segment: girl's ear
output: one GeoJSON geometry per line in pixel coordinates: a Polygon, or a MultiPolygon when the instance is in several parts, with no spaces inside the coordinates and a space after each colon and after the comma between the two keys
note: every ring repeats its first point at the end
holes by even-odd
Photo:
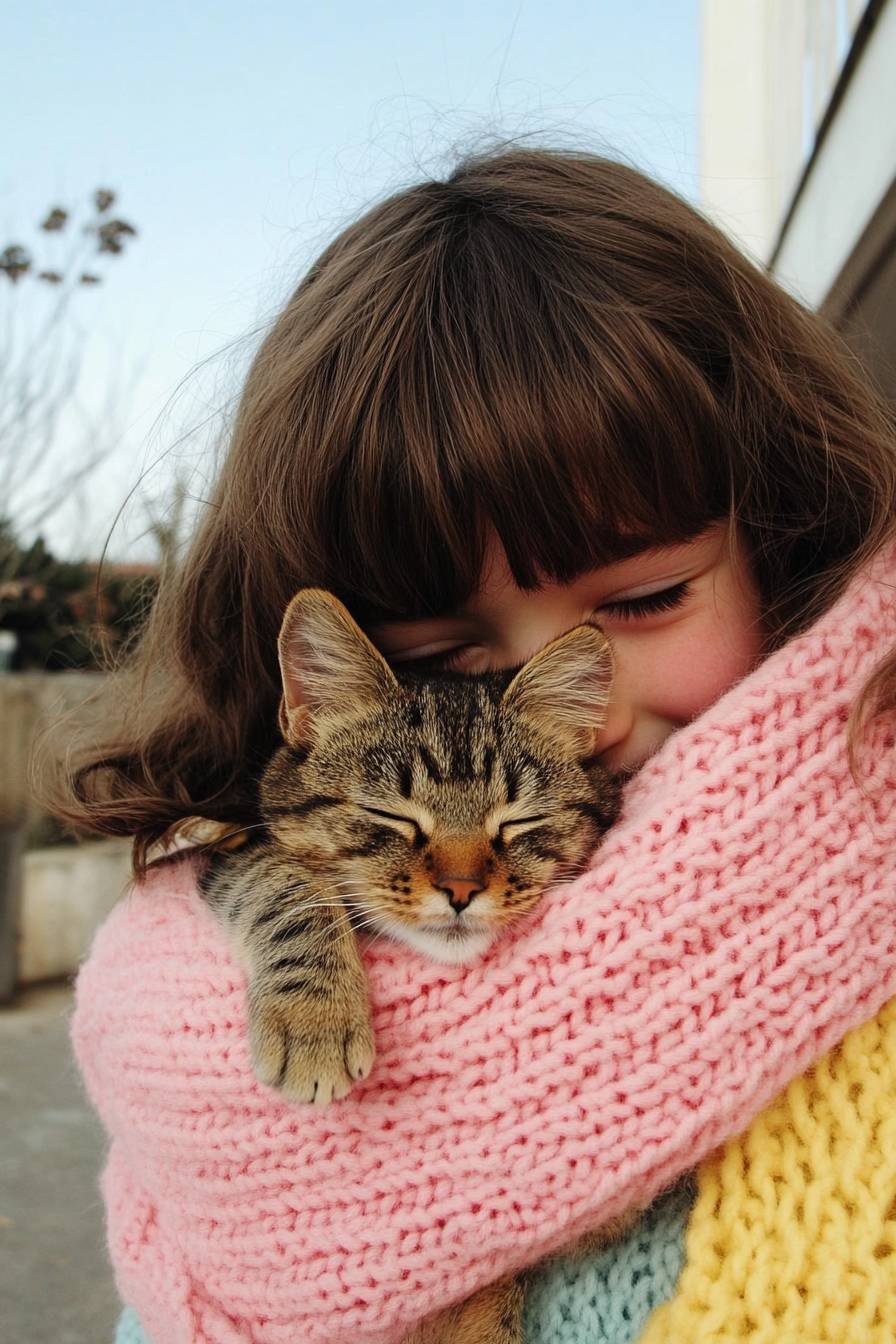
{"type": "Polygon", "coordinates": [[[398,689],[398,682],[384,658],[358,626],[342,603],[329,592],[311,587],[299,591],[288,604],[277,643],[283,690],[279,713],[279,728],[286,742],[297,747],[305,742],[318,723],[333,726],[364,714],[398,689]]]}
{"type": "Polygon", "coordinates": [[[547,732],[582,760],[593,754],[595,737],[605,722],[613,676],[613,659],[610,644],[601,630],[592,625],[580,625],[548,644],[528,661],[506,688],[502,701],[505,707],[535,723],[541,732],[547,732]]]}

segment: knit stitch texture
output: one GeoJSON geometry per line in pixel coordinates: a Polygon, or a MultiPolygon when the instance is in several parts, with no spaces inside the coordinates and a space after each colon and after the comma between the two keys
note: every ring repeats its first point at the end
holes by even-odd
{"type": "MultiPolygon", "coordinates": [[[[654,1202],[631,1231],[596,1254],[552,1260],[536,1271],[527,1293],[524,1316],[526,1344],[753,1344],[887,1344],[896,1339],[896,1022],[896,1000],[891,1000],[871,1022],[857,1029],[755,1120],[746,1134],[707,1158],[698,1168],[699,1198],[690,1218],[695,1193],[693,1177],[686,1177],[654,1202]],[[688,1262],[683,1274],[686,1230],[688,1262]]],[[[123,1313],[115,1344],[147,1344],[133,1311],[123,1313]]]]}
{"type": "MultiPolygon", "coordinates": [[[[524,1316],[525,1344],[635,1344],[648,1317],[655,1307],[673,1297],[683,1266],[685,1229],[696,1191],[694,1179],[689,1175],[653,1202],[630,1231],[594,1255],[552,1259],[537,1271],[527,1290],[524,1316]]],[[[120,1318],[114,1344],[149,1344],[134,1310],[126,1307],[120,1318]]]]}
{"type": "Polygon", "coordinates": [[[896,642],[893,553],[818,621],[667,742],[629,786],[624,816],[579,879],[549,892],[532,915],[471,967],[438,966],[385,939],[365,949],[378,1053],[372,1075],[342,1101],[320,1110],[285,1103],[252,1076],[247,1047],[244,976],[197,893],[190,859],[156,871],[108,918],[79,977],[73,1038],[87,1085],[112,1139],[104,1179],[110,1249],[122,1297],[136,1309],[150,1337],[171,1344],[392,1344],[415,1319],[550,1251],[635,1202],[642,1204],[748,1124],[784,1087],[896,994],[896,774],[892,723],[879,722],[867,738],[865,794],[851,780],[846,757],[846,715],[866,677],[896,642]]]}
{"type": "Polygon", "coordinates": [[[118,1321],[115,1335],[114,1344],[149,1344],[136,1313],[132,1308],[125,1308],[118,1321]]]}
{"type": "Polygon", "coordinates": [[[701,1165],[699,1194],[687,1231],[687,1264],[674,1298],[655,1313],[637,1344],[877,1344],[894,1344],[896,1332],[896,999],[790,1087],[747,1131],[701,1165]]]}
{"type": "MultiPolygon", "coordinates": [[[[700,1195],[689,1223],[695,1192],[693,1176],[686,1177],[654,1202],[630,1232],[594,1255],[554,1259],[537,1270],[527,1292],[524,1316],[526,1344],[678,1344],[682,1341],[740,1344],[890,1344],[896,1337],[896,1002],[891,1000],[871,1022],[857,1029],[755,1120],[746,1134],[710,1156],[698,1168],[700,1195]],[[689,1262],[683,1274],[686,1229],[689,1262]]],[[[114,1344],[148,1344],[133,1311],[123,1312],[114,1344]]]]}
{"type": "Polygon", "coordinates": [[[689,1175],[661,1195],[628,1233],[595,1254],[549,1261],[534,1274],[527,1290],[524,1309],[524,1333],[526,1344],[636,1344],[651,1312],[674,1296],[684,1263],[685,1231],[695,1194],[695,1181],[689,1175]]]}

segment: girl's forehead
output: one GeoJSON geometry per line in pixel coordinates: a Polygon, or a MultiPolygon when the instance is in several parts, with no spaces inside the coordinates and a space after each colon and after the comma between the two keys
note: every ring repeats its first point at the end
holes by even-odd
{"type": "MultiPolygon", "coordinates": [[[[517,586],[502,542],[494,526],[487,523],[484,535],[483,561],[474,593],[457,610],[462,613],[478,594],[494,595],[507,588],[517,586]]],[[[575,582],[576,578],[600,569],[612,570],[639,556],[648,556],[652,553],[674,548],[673,543],[667,548],[653,540],[647,540],[623,529],[606,548],[615,558],[600,564],[593,564],[589,558],[578,573],[567,582],[575,582]]],[[[554,586],[560,581],[544,575],[541,586],[554,586]]]]}
{"type": "MultiPolygon", "coordinates": [[[[692,538],[667,543],[637,538],[632,534],[620,539],[619,558],[593,565],[589,559],[578,574],[564,581],[544,576],[536,591],[565,587],[600,578],[605,585],[635,583],[655,570],[669,570],[693,560],[695,547],[704,541],[708,544],[720,539],[715,535],[725,529],[723,524],[715,522],[692,538]]],[[[503,595],[515,594],[519,588],[510,566],[505,549],[495,528],[489,524],[483,538],[483,559],[478,580],[469,595],[454,605],[425,616],[396,615],[372,622],[375,627],[402,625],[478,616],[499,606],[503,595]]]]}
{"type": "Polygon", "coordinates": [[[376,525],[354,547],[351,540],[334,554],[331,568],[318,582],[339,596],[362,628],[477,616],[500,600],[502,591],[536,593],[545,588],[568,587],[598,571],[615,572],[616,568],[652,550],[668,550],[699,534],[720,511],[670,510],[670,516],[619,508],[625,522],[607,506],[599,508],[580,503],[579,515],[571,515],[563,500],[502,495],[495,500],[472,489],[446,513],[399,518],[394,507],[370,511],[376,525]]]}

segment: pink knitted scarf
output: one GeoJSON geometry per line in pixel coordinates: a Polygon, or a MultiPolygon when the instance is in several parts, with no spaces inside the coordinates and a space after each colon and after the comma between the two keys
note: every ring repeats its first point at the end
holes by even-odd
{"type": "Polygon", "coordinates": [[[666,744],[629,786],[624,815],[581,878],[549,892],[533,915],[470,968],[435,965],[384,938],[367,950],[378,1054],[372,1076],[346,1099],[321,1110],[286,1103],[254,1081],[247,1052],[243,977],[196,892],[191,859],[158,870],[108,918],[79,977],[73,1037],[87,1085],[112,1139],[103,1185],[118,1286],[156,1344],[387,1344],[422,1315],[555,1248],[577,1231],[654,1197],[666,1184],[747,1125],[785,1085],[896,994],[896,773],[892,723],[879,721],[865,739],[866,794],[849,777],[845,730],[847,711],[874,666],[896,643],[896,557],[888,553],[806,634],[789,643],[666,744]]]}

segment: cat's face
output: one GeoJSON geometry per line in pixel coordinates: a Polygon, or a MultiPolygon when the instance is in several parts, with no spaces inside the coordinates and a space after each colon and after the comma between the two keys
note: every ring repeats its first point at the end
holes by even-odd
{"type": "Polygon", "coordinates": [[[343,900],[356,927],[389,934],[437,960],[457,962],[475,958],[508,925],[532,908],[546,887],[580,868],[618,812],[618,788],[592,757],[591,743],[603,720],[612,671],[608,645],[599,629],[582,625],[549,645],[516,673],[396,675],[334,597],[319,590],[303,590],[289,607],[279,642],[285,691],[280,719],[287,745],[275,755],[262,781],[262,811],[277,842],[322,875],[318,901],[343,900]]]}

